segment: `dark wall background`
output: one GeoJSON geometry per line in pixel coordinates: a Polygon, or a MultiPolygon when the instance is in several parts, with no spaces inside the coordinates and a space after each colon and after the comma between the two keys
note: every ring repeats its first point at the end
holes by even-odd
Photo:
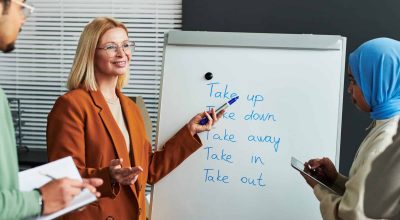
{"type": "MultiPolygon", "coordinates": [[[[183,30],[206,31],[241,32],[280,33],[341,35],[347,37],[347,55],[362,43],[370,39],[383,36],[400,39],[400,1],[394,0],[274,0],[183,0],[183,30]]],[[[344,88],[342,126],[340,162],[340,171],[347,175],[354,157],[359,145],[367,133],[365,129],[371,121],[369,114],[358,111],[352,103],[347,93],[347,79],[344,88]]]]}

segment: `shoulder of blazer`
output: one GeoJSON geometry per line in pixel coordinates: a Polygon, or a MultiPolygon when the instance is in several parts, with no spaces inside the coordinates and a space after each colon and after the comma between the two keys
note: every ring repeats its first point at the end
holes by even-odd
{"type": "Polygon", "coordinates": [[[64,99],[73,100],[79,102],[79,101],[83,102],[88,100],[85,99],[90,99],[90,97],[91,97],[89,92],[85,90],[81,89],[76,89],[69,91],[63,95],[58,98],[59,99],[64,99]]]}
{"type": "Polygon", "coordinates": [[[82,89],[77,89],[70,91],[59,97],[56,101],[53,108],[54,108],[58,106],[66,106],[66,105],[71,107],[80,109],[90,107],[88,106],[93,106],[93,101],[91,96],[89,92],[82,89]]]}

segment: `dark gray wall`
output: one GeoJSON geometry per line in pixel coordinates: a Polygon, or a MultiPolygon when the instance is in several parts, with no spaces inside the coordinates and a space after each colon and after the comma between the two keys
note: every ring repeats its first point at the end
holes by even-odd
{"type": "MultiPolygon", "coordinates": [[[[396,0],[283,0],[183,0],[183,30],[210,31],[239,32],[282,33],[304,33],[336,35],[341,35],[347,37],[347,54],[355,49],[363,42],[373,38],[383,36],[400,39],[400,1],[396,0]]],[[[367,133],[365,129],[371,121],[368,114],[358,111],[351,102],[346,90],[348,83],[346,79],[343,103],[342,132],[340,162],[340,171],[347,175],[356,152],[360,143],[367,133]]]]}

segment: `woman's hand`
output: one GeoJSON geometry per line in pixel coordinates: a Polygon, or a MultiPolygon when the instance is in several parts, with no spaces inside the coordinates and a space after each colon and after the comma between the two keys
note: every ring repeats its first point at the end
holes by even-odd
{"type": "MultiPolygon", "coordinates": [[[[312,159],[305,163],[305,171],[319,180],[325,184],[329,186],[334,185],[338,175],[338,173],[334,165],[330,159],[325,157],[321,159],[312,159]]],[[[316,182],[312,180],[312,179],[305,175],[303,175],[303,176],[307,182],[311,187],[315,186],[316,182]]]]}
{"type": "Polygon", "coordinates": [[[198,133],[211,130],[212,126],[216,123],[218,122],[218,121],[222,116],[225,112],[225,110],[223,110],[217,114],[216,113],[214,108],[212,108],[210,112],[203,112],[196,115],[189,121],[187,125],[189,129],[192,136],[198,133]],[[205,117],[209,118],[207,124],[203,125],[199,124],[200,120],[205,117]]]}
{"type": "Polygon", "coordinates": [[[117,159],[111,160],[109,168],[111,177],[117,182],[123,185],[133,185],[136,181],[138,177],[138,176],[143,170],[140,166],[136,167],[122,168],[122,164],[123,160],[121,157],[121,159],[117,159]]]}

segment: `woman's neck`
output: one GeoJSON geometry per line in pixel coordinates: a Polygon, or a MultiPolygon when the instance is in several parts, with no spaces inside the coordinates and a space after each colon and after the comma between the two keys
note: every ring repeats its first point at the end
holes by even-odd
{"type": "Polygon", "coordinates": [[[116,92],[116,88],[118,79],[118,76],[101,76],[101,74],[97,74],[99,75],[96,75],[96,79],[98,87],[98,88],[106,99],[113,99],[117,98],[116,92]]]}

